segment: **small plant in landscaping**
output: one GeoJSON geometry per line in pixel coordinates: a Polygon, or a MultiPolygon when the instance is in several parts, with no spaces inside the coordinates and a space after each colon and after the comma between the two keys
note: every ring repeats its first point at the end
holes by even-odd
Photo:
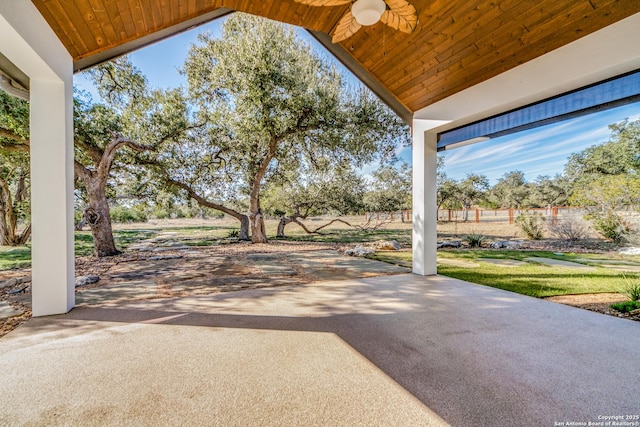
{"type": "Polygon", "coordinates": [[[640,309],[640,302],[638,301],[627,301],[619,303],[609,305],[613,309],[618,311],[622,313],[625,313],[633,311],[637,309],[640,309]]]}
{"type": "Polygon", "coordinates": [[[635,275],[632,279],[623,274],[623,279],[625,283],[624,288],[620,292],[629,298],[631,300],[623,302],[610,305],[610,307],[614,309],[623,313],[629,312],[640,308],[640,275],[635,275]]]}
{"type": "Polygon", "coordinates": [[[239,231],[241,230],[235,229],[231,230],[230,230],[227,235],[227,238],[238,238],[239,236],[239,231]]]}
{"type": "Polygon", "coordinates": [[[632,301],[640,301],[640,277],[638,274],[633,278],[629,278],[625,275],[623,275],[623,279],[625,283],[624,287],[621,293],[628,297],[632,301]]]}
{"type": "Polygon", "coordinates": [[[549,231],[556,237],[566,241],[571,244],[574,244],[581,240],[586,239],[588,231],[586,224],[577,218],[567,218],[565,219],[553,222],[549,226],[549,231]]]}
{"type": "Polygon", "coordinates": [[[528,211],[524,211],[515,219],[515,223],[526,236],[528,238],[532,240],[538,240],[542,239],[543,235],[544,224],[545,218],[541,214],[537,213],[532,213],[528,211]]]}
{"type": "Polygon", "coordinates": [[[482,245],[485,240],[485,236],[476,233],[472,233],[466,236],[465,236],[463,240],[468,243],[470,247],[474,248],[475,247],[482,247],[482,245]]]}

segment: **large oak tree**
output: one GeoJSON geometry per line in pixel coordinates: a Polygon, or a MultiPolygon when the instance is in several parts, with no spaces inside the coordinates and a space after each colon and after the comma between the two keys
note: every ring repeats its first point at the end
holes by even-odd
{"type": "Polygon", "coordinates": [[[204,34],[199,36],[199,42],[191,48],[183,69],[188,81],[189,99],[196,108],[200,121],[208,123],[207,138],[198,142],[206,144],[192,152],[189,167],[195,172],[207,168],[213,169],[208,190],[211,197],[224,198],[219,194],[220,174],[232,178],[221,188],[248,197],[252,242],[267,243],[260,197],[265,184],[274,176],[285,170],[295,170],[302,161],[313,163],[316,157],[334,157],[362,164],[380,157],[391,157],[398,142],[408,142],[408,128],[386,106],[364,89],[348,89],[340,72],[316,53],[312,47],[298,38],[292,27],[237,12],[225,22],[220,39],[204,34]]]}

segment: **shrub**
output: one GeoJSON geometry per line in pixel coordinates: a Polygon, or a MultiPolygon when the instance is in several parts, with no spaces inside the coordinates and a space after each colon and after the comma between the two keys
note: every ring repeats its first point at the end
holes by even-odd
{"type": "Polygon", "coordinates": [[[473,233],[466,236],[465,236],[463,240],[468,243],[470,247],[474,248],[475,247],[482,247],[482,245],[485,239],[485,236],[475,233],[473,233]]]}
{"type": "Polygon", "coordinates": [[[157,219],[166,219],[170,217],[170,212],[167,210],[160,208],[153,210],[151,216],[157,219]]]}
{"type": "Polygon", "coordinates": [[[138,209],[133,208],[129,208],[122,206],[114,206],[110,208],[110,212],[111,220],[116,223],[125,223],[142,222],[146,222],[147,218],[146,214],[142,211],[138,209]]]}
{"type": "Polygon", "coordinates": [[[210,212],[209,217],[215,219],[223,219],[225,216],[226,215],[222,212],[213,210],[210,210],[210,212]]]}
{"type": "Polygon", "coordinates": [[[574,217],[575,218],[568,218],[551,223],[548,230],[556,237],[572,244],[584,239],[587,237],[588,229],[584,222],[579,219],[574,217]]]}
{"type": "Polygon", "coordinates": [[[532,240],[540,240],[543,236],[544,224],[545,218],[541,214],[537,213],[532,213],[528,211],[523,211],[515,220],[516,224],[525,235],[528,238],[532,240]]]}
{"type": "Polygon", "coordinates": [[[590,213],[586,218],[591,220],[596,231],[604,237],[612,241],[616,244],[624,243],[632,232],[631,226],[619,215],[611,211],[604,213],[590,213]]]}

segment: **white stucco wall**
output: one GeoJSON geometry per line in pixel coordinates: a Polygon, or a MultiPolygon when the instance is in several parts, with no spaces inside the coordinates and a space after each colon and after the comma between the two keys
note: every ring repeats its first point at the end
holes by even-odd
{"type": "Polygon", "coordinates": [[[34,316],[64,313],[70,310],[75,302],[74,287],[73,216],[73,63],[71,57],[34,6],[29,0],[0,1],[0,52],[30,77],[31,202],[32,233],[32,303],[34,316]]]}

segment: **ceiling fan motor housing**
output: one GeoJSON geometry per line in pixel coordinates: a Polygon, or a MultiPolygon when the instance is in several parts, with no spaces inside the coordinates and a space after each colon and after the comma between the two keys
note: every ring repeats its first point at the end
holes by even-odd
{"type": "Polygon", "coordinates": [[[351,11],[355,19],[360,25],[367,26],[377,23],[386,8],[386,3],[382,0],[357,0],[353,5],[351,11]]]}

